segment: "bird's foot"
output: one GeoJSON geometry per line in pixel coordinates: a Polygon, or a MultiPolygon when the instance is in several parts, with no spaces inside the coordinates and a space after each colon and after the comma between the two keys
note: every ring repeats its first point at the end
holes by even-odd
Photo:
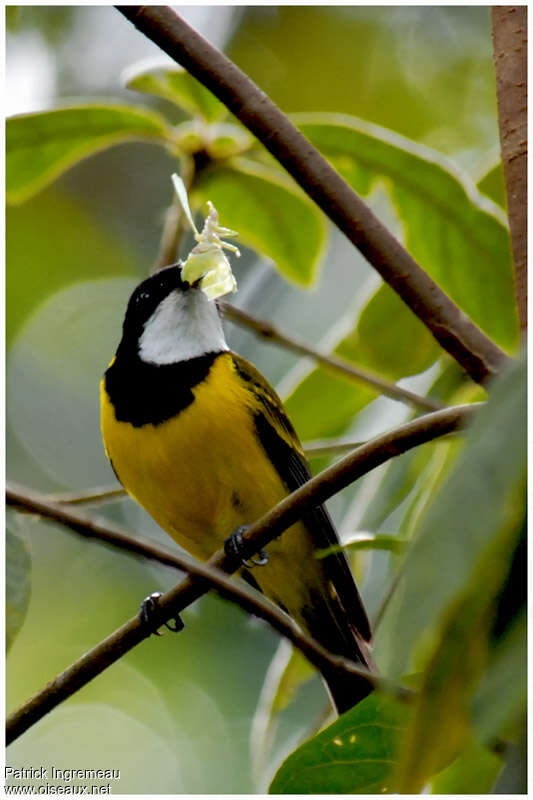
{"type": "Polygon", "coordinates": [[[242,558],[242,554],[244,546],[242,535],[247,530],[247,526],[240,526],[224,541],[224,550],[227,556],[238,558],[245,567],[250,568],[254,566],[265,566],[268,562],[268,555],[265,550],[259,550],[257,556],[249,559],[242,558]]]}
{"type": "MultiPolygon", "coordinates": [[[[157,631],[161,625],[157,625],[154,619],[155,613],[158,610],[159,600],[163,594],[158,591],[152,593],[142,601],[139,616],[143,624],[147,626],[154,635],[163,635],[157,631]]],[[[162,623],[169,630],[176,633],[184,629],[184,624],[180,616],[177,614],[173,621],[173,625],[169,622],[162,623]]]]}

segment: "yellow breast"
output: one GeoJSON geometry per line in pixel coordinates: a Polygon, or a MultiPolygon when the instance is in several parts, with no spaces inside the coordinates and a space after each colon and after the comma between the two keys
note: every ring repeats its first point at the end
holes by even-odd
{"type": "Polygon", "coordinates": [[[237,526],[251,523],[287,494],[277,473],[266,457],[255,433],[253,417],[253,398],[236,374],[230,354],[223,354],[215,360],[206,379],[193,389],[195,400],[175,417],[157,425],[148,424],[138,427],[117,420],[103,383],[101,389],[102,429],[106,451],[123,486],[177,542],[198,558],[207,559],[237,526]]]}

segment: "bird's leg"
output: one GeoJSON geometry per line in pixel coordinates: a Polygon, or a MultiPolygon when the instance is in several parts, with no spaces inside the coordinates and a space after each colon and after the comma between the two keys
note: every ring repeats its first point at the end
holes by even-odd
{"type": "Polygon", "coordinates": [[[241,557],[244,546],[242,535],[247,530],[247,526],[240,526],[224,541],[224,550],[227,556],[238,558],[244,566],[251,568],[254,566],[265,566],[268,562],[268,555],[264,549],[258,550],[258,558],[251,558],[247,560],[241,557]]]}
{"type": "MultiPolygon", "coordinates": [[[[151,633],[155,635],[163,635],[158,632],[157,628],[161,626],[155,626],[154,615],[158,608],[159,600],[162,595],[162,592],[157,591],[152,593],[142,601],[139,616],[143,624],[150,628],[151,633]]],[[[171,625],[168,621],[163,623],[167,629],[173,632],[179,632],[184,629],[184,624],[180,616],[177,614],[173,621],[175,625],[171,625]]]]}

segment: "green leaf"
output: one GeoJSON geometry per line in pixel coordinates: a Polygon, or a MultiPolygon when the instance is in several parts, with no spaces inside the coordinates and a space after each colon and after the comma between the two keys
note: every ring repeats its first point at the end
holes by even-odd
{"type": "Polygon", "coordinates": [[[145,61],[126,70],[125,85],[129,89],[164,98],[181,108],[194,117],[199,117],[207,122],[215,122],[225,117],[228,113],[226,107],[207,89],[188,72],[184,69],[176,66],[160,65],[144,68],[145,61]]]}
{"type": "Polygon", "coordinates": [[[312,285],[316,279],[325,244],[326,228],[321,214],[310,200],[277,170],[262,166],[241,158],[231,160],[231,168],[218,166],[200,174],[193,195],[194,202],[210,200],[216,207],[223,225],[238,231],[240,240],[258,252],[273,260],[282,274],[290,281],[304,287],[312,285]]]}
{"type": "Polygon", "coordinates": [[[503,347],[514,350],[518,343],[517,315],[514,300],[514,279],[510,254],[509,236],[504,215],[501,208],[479,193],[474,185],[441,154],[410,141],[392,132],[349,116],[322,114],[296,114],[294,119],[302,131],[360,194],[368,195],[377,181],[384,184],[403,225],[406,248],[440,286],[483,330],[503,347]]]}
{"type": "Polygon", "coordinates": [[[501,161],[491,169],[487,172],[477,185],[478,190],[483,194],[487,195],[491,200],[503,208],[507,207],[506,206],[505,186],[503,168],[501,161]]]}
{"type": "Polygon", "coordinates": [[[8,207],[6,213],[7,240],[6,251],[6,262],[9,266],[6,277],[7,315],[6,337],[10,345],[24,322],[38,306],[57,290],[79,281],[124,275],[142,274],[143,266],[137,253],[127,250],[124,242],[119,246],[112,236],[80,207],[72,196],[68,196],[56,186],[33,197],[23,205],[8,207]]]}
{"type": "MultiPolygon", "coordinates": [[[[440,351],[433,338],[422,323],[411,313],[405,313],[403,304],[387,285],[382,285],[369,300],[354,322],[353,327],[336,345],[333,352],[350,362],[379,374],[394,382],[401,378],[424,371],[438,358],[440,351]]],[[[342,434],[361,410],[378,396],[379,392],[369,386],[332,373],[320,366],[307,373],[284,401],[290,417],[294,419],[300,436],[304,439],[334,436],[342,434]]]]}
{"type": "MultiPolygon", "coordinates": [[[[378,530],[402,502],[413,492],[416,498],[418,496],[417,485],[424,485],[426,492],[429,486],[435,486],[435,470],[442,470],[442,454],[436,454],[434,450],[440,450],[442,440],[437,440],[413,449],[393,459],[388,463],[382,479],[367,507],[359,524],[362,529],[378,530]]],[[[430,388],[427,394],[443,404],[451,404],[462,402],[468,402],[468,398],[455,399],[458,391],[465,385],[465,373],[452,358],[443,360],[441,372],[430,388]]],[[[467,385],[472,387],[472,382],[468,380],[467,385]]]]}
{"type": "Polygon", "coordinates": [[[479,743],[472,740],[456,760],[432,779],[431,784],[432,794],[449,795],[476,794],[489,794],[494,782],[502,768],[502,760],[479,743]]]}
{"type": "Polygon", "coordinates": [[[424,475],[425,468],[430,461],[435,447],[434,441],[413,449],[393,459],[388,463],[382,479],[374,495],[370,501],[359,524],[362,529],[377,530],[409,494],[413,489],[420,477],[424,475]]]}
{"type": "Polygon", "coordinates": [[[453,471],[421,520],[413,543],[406,556],[399,587],[389,605],[376,639],[387,639],[390,656],[389,670],[393,675],[406,672],[413,657],[419,662],[427,657],[434,645],[439,622],[452,602],[468,585],[473,573],[493,539],[523,510],[516,507],[517,493],[525,479],[525,362],[521,356],[491,385],[491,395],[486,407],[481,409],[468,434],[465,447],[453,471]]]}
{"type": "Polygon", "coordinates": [[[438,358],[441,351],[434,338],[423,323],[413,313],[406,311],[405,305],[394,291],[388,285],[382,284],[363,309],[353,330],[343,340],[336,349],[336,353],[363,366],[368,367],[388,378],[395,381],[405,376],[417,374],[425,370],[438,358]]]}
{"type": "Polygon", "coordinates": [[[99,104],[71,107],[38,113],[26,114],[9,118],[6,125],[6,196],[9,203],[20,203],[40,190],[82,159],[119,143],[135,140],[155,140],[164,144],[172,140],[172,131],[162,116],[152,111],[124,106],[99,104]]]}
{"type": "Polygon", "coordinates": [[[472,703],[472,712],[476,729],[484,741],[501,734],[505,727],[516,720],[526,707],[527,687],[527,624],[525,612],[523,613],[500,642],[492,655],[491,660],[474,696],[472,703]]]}
{"type": "Polygon", "coordinates": [[[396,763],[398,743],[407,720],[408,708],[389,698],[373,693],[354,708],[344,714],[327,728],[306,742],[290,755],[280,767],[272,782],[269,790],[271,794],[373,794],[394,792],[393,774],[396,763]]]}
{"type": "Polygon", "coordinates": [[[315,551],[315,557],[319,558],[323,558],[332,553],[343,551],[378,550],[382,550],[397,553],[402,552],[407,542],[395,535],[387,534],[375,534],[367,532],[359,532],[356,538],[341,545],[336,545],[315,551]]]}
{"type": "MultiPolygon", "coordinates": [[[[452,603],[440,628],[438,642],[424,674],[410,723],[404,737],[398,779],[398,788],[401,793],[418,793],[432,775],[459,755],[470,738],[470,700],[488,658],[490,632],[494,619],[497,599],[507,576],[507,566],[511,560],[521,528],[513,519],[490,538],[490,542],[467,587],[452,603]]],[[[509,691],[503,690],[507,700],[509,691]]]]}
{"type": "MultiPolygon", "coordinates": [[[[393,381],[425,370],[439,356],[439,348],[425,328],[410,312],[404,316],[400,301],[388,286],[383,285],[368,302],[349,333],[342,338],[332,352],[359,366],[370,369],[393,381]],[[403,323],[401,330],[395,326],[398,319],[403,323]]],[[[345,431],[355,415],[378,396],[379,392],[366,384],[335,375],[320,366],[307,374],[285,401],[289,416],[294,419],[301,438],[306,439],[334,436],[338,436],[345,431]]]]}
{"type": "Polygon", "coordinates": [[[378,396],[377,390],[362,384],[358,385],[352,380],[328,372],[322,368],[316,368],[309,373],[284,400],[284,405],[289,416],[293,421],[301,439],[314,439],[322,437],[335,437],[343,433],[354,416],[378,396]]]}
{"type": "Polygon", "coordinates": [[[292,701],[299,687],[304,683],[317,675],[316,670],[297,648],[293,648],[290,657],[281,675],[272,699],[272,713],[278,713],[285,709],[292,701]]]}
{"type": "Polygon", "coordinates": [[[8,525],[6,529],[6,648],[10,648],[24,621],[28,608],[31,590],[31,557],[29,548],[25,540],[16,526],[8,525]]]}
{"type": "Polygon", "coordinates": [[[173,131],[174,141],[179,153],[193,155],[204,152],[212,161],[223,160],[240,155],[249,150],[253,143],[253,138],[244,128],[228,123],[219,123],[215,125],[198,125],[197,120],[188,120],[176,126],[173,131]]]}

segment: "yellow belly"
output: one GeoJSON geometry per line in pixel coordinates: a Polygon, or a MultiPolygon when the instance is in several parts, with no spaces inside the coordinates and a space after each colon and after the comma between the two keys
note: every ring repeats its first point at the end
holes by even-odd
{"type": "MultiPolygon", "coordinates": [[[[101,389],[102,429],[106,451],[119,478],[128,492],[176,542],[197,558],[205,561],[239,525],[251,524],[288,494],[285,487],[267,457],[255,433],[250,395],[235,375],[229,353],[216,359],[207,378],[194,389],[195,401],[174,418],[156,426],[149,424],[139,428],[117,420],[103,384],[101,389]]],[[[312,556],[313,545],[305,528],[299,522],[268,546],[269,564],[254,571],[254,576],[267,596],[283,604],[296,619],[307,594],[306,584],[315,582],[319,577],[319,563],[312,556]]]]}

